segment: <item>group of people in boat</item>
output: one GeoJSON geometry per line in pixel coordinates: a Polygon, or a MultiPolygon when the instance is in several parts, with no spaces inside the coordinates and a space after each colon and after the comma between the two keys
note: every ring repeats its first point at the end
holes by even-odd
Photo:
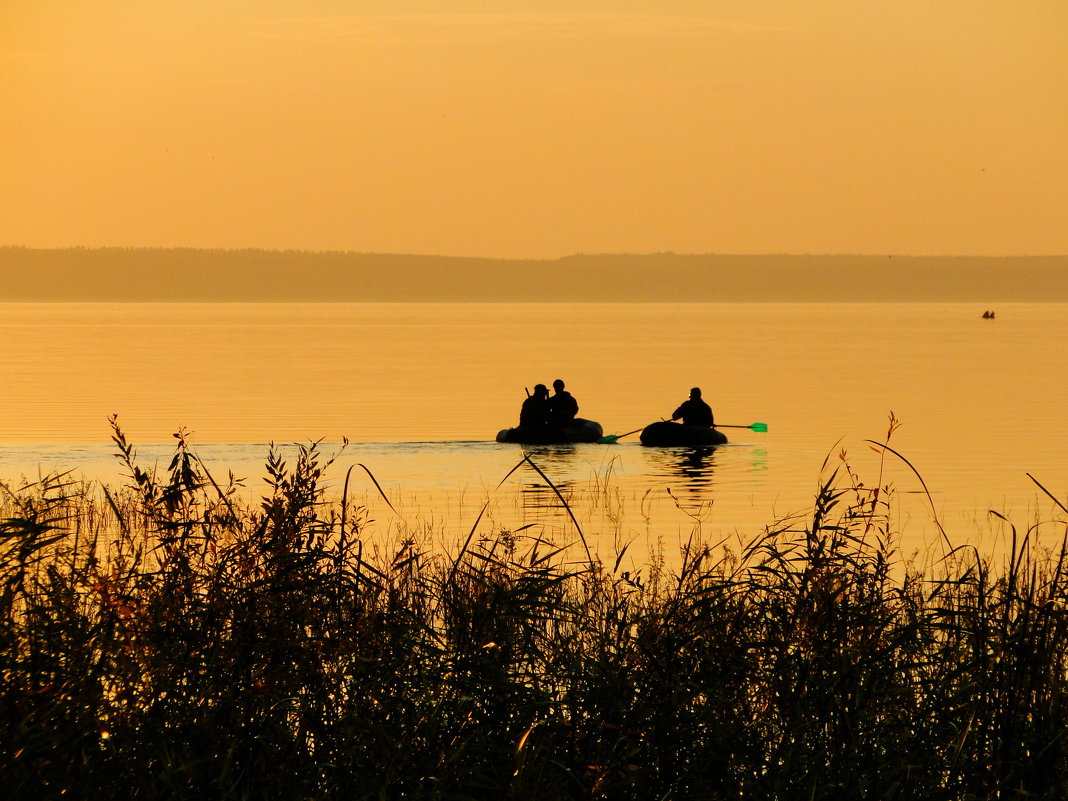
{"type": "MultiPolygon", "coordinates": [[[[566,391],[564,380],[556,379],[553,383],[553,395],[549,394],[548,388],[543,384],[535,385],[533,393],[528,395],[521,408],[519,426],[525,429],[536,430],[546,427],[564,428],[572,424],[580,407],[570,392],[566,391]]],[[[689,397],[672,414],[671,421],[681,420],[684,425],[710,428],[714,427],[714,417],[710,406],[702,398],[702,393],[700,387],[694,387],[690,390],[689,397]]]]}
{"type": "Polygon", "coordinates": [[[570,392],[566,391],[564,382],[557,378],[553,383],[553,392],[552,396],[544,384],[536,384],[532,393],[528,395],[521,408],[519,424],[521,428],[534,430],[546,427],[564,428],[573,423],[579,407],[577,402],[570,392]]]}

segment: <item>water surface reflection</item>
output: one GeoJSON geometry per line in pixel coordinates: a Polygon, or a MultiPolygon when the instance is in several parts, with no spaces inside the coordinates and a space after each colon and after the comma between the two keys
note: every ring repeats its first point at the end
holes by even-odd
{"type": "Polygon", "coordinates": [[[702,448],[651,448],[647,450],[647,460],[651,467],[651,475],[683,479],[682,484],[691,491],[698,492],[710,486],[713,482],[713,471],[718,449],[714,447],[702,448]]]}
{"type": "Polygon", "coordinates": [[[522,453],[530,462],[519,466],[523,476],[519,488],[523,523],[527,525],[538,524],[553,529],[566,525],[566,520],[572,517],[571,507],[577,505],[575,479],[576,448],[573,443],[535,446],[523,446],[522,453]]]}

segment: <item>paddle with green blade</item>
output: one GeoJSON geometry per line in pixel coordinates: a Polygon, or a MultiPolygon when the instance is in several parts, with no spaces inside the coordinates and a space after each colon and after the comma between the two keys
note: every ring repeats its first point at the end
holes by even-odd
{"type": "Polygon", "coordinates": [[[767,424],[762,422],[756,422],[748,425],[741,425],[717,424],[713,427],[718,428],[728,427],[731,428],[745,428],[757,432],[766,433],[768,430],[767,424]]]}
{"type": "MultiPolygon", "coordinates": [[[[768,430],[767,424],[762,422],[757,422],[747,425],[716,424],[715,428],[729,427],[730,428],[742,428],[751,430],[755,432],[766,433],[768,430]]],[[[643,430],[644,427],[622,434],[614,435],[606,435],[599,438],[597,442],[601,444],[614,444],[621,438],[643,430]]]]}

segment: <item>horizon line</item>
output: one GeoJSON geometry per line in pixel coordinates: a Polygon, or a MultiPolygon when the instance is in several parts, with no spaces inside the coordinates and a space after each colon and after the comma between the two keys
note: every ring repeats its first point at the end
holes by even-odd
{"type": "Polygon", "coordinates": [[[1,250],[54,251],[92,252],[97,251],[147,251],[249,253],[373,256],[457,259],[489,261],[559,261],[575,258],[602,257],[779,257],[818,258],[837,257],[876,258],[1005,259],[1036,258],[1068,258],[1068,253],[1035,253],[988,254],[876,252],[851,252],[815,251],[801,252],[771,251],[751,252],[658,250],[654,251],[579,251],[557,256],[493,256],[365,250],[297,248],[275,248],[259,246],[234,247],[178,245],[70,245],[48,246],[13,244],[0,245],[1,250]]]}

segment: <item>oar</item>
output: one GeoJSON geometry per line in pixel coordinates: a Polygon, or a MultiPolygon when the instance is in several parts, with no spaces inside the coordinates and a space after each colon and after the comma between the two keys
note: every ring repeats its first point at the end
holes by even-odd
{"type": "MultiPolygon", "coordinates": [[[[766,433],[768,430],[767,424],[762,422],[756,422],[751,424],[747,425],[715,424],[716,428],[728,427],[731,428],[742,428],[751,430],[755,432],[766,433]]],[[[601,444],[614,444],[621,438],[642,430],[646,427],[643,427],[623,434],[613,435],[606,435],[599,438],[597,442],[601,444]]]]}
{"type": "Polygon", "coordinates": [[[768,430],[767,424],[762,422],[756,422],[748,425],[741,425],[715,424],[715,428],[729,427],[732,428],[744,428],[749,429],[755,432],[767,432],[768,430]]]}
{"type": "Polygon", "coordinates": [[[601,444],[612,444],[616,443],[618,439],[643,430],[645,426],[623,434],[613,435],[606,435],[599,438],[597,442],[601,444]]]}

